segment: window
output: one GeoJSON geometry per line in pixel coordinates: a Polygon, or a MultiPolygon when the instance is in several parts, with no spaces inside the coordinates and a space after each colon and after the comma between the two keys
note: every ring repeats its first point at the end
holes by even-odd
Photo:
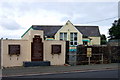
{"type": "Polygon", "coordinates": [[[70,45],[77,45],[77,33],[70,33],[70,45]]]}
{"type": "Polygon", "coordinates": [[[87,41],[83,41],[83,45],[87,45],[89,43],[87,41]]]}
{"type": "Polygon", "coordinates": [[[67,33],[60,33],[60,40],[67,40],[67,33]]]}

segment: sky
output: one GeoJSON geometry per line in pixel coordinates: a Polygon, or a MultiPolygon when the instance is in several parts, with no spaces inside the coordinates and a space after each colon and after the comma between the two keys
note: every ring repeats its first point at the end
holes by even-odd
{"type": "Polygon", "coordinates": [[[88,0],[84,1],[86,0],[0,0],[0,38],[19,39],[20,39],[22,34],[30,27],[33,25],[64,25],[69,19],[73,24],[86,25],[91,25],[99,26],[100,32],[102,34],[106,34],[104,35],[109,36],[108,33],[108,29],[111,27],[114,20],[118,19],[118,1],[116,0],[110,0],[106,1],[102,0],[91,0],[93,1],[88,0]]]}

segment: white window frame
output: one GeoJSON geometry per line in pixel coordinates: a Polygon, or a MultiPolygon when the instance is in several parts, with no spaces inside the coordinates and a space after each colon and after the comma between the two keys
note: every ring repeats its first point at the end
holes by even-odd
{"type": "Polygon", "coordinates": [[[65,33],[66,35],[66,41],[67,39],[67,32],[60,32],[60,34],[59,39],[62,40],[65,40],[65,33]],[[62,39],[61,38],[61,33],[62,35],[62,39]]]}
{"type": "Polygon", "coordinates": [[[77,32],[72,32],[70,33],[70,45],[71,45],[71,42],[73,42],[73,45],[78,45],[77,41],[78,42],[78,37],[77,37],[77,40],[74,39],[75,38],[75,33],[77,34],[77,36],[78,36],[78,33],[77,32]],[[71,37],[72,37],[72,41],[71,41],[71,37]],[[77,44],[75,44],[75,41],[77,44]],[[72,36],[71,35],[72,34],[72,36]],[[73,36],[73,37],[72,37],[73,36]]]}

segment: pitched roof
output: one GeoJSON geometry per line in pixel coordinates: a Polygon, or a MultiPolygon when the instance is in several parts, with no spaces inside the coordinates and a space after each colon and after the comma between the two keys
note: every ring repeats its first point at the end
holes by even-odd
{"type": "Polygon", "coordinates": [[[57,31],[63,26],[61,25],[33,25],[32,28],[34,30],[43,30],[44,31],[44,35],[47,36],[54,36],[57,31]]]}
{"type": "Polygon", "coordinates": [[[100,36],[100,34],[99,27],[97,26],[74,26],[85,36],[100,36]]]}
{"type": "MultiPolygon", "coordinates": [[[[32,29],[35,30],[43,30],[44,31],[44,35],[47,36],[54,36],[55,34],[63,25],[32,25],[32,29]]],[[[98,26],[74,26],[85,36],[100,36],[100,34],[98,26]]]]}

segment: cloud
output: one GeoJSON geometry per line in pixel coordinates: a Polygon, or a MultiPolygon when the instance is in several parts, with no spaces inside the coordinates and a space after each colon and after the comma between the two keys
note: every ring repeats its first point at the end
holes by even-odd
{"type": "Polygon", "coordinates": [[[120,0],[118,3],[118,16],[120,19],[120,0]]]}
{"type": "Polygon", "coordinates": [[[1,26],[6,29],[11,30],[17,30],[21,28],[21,27],[15,20],[6,18],[2,18],[0,21],[0,26],[1,26]]]}
{"type": "MultiPolygon", "coordinates": [[[[101,2],[103,3],[97,2],[87,2],[89,3],[83,2],[68,2],[70,1],[63,2],[59,2],[55,1],[51,2],[47,1],[49,2],[43,1],[44,2],[33,0],[16,0],[2,0],[2,2],[0,4],[0,26],[5,28],[3,29],[7,31],[10,30],[12,32],[13,29],[15,32],[19,30],[19,31],[21,30],[25,31],[26,30],[32,25],[39,25],[60,24],[65,24],[67,20],[69,20],[74,24],[87,24],[87,22],[96,21],[94,20],[99,20],[107,18],[116,16],[117,14],[117,3],[111,2],[101,2]]],[[[107,26],[110,26],[114,19],[112,20],[110,20],[102,22],[92,23],[94,24],[101,27],[101,26],[105,26],[107,28],[108,28],[107,26]]],[[[105,32],[106,31],[102,32],[105,33],[105,32]]],[[[14,33],[13,36],[15,35],[14,33]]],[[[72,1],[74,0],[70,0],[72,1]]],[[[105,30],[107,30],[106,28],[105,30]]],[[[1,29],[0,31],[1,33],[1,29]]],[[[6,34],[7,36],[7,33],[6,34]]]]}
{"type": "MultiPolygon", "coordinates": [[[[9,2],[26,2],[30,3],[37,2],[118,2],[120,0],[9,0],[9,2]]],[[[3,1],[7,1],[8,3],[8,0],[0,0],[3,1]]]]}
{"type": "Polygon", "coordinates": [[[20,39],[22,34],[26,31],[25,29],[13,30],[15,31],[11,30],[5,29],[1,27],[0,28],[0,35],[1,33],[0,38],[4,38],[5,40],[5,38],[14,39],[20,39]]]}

